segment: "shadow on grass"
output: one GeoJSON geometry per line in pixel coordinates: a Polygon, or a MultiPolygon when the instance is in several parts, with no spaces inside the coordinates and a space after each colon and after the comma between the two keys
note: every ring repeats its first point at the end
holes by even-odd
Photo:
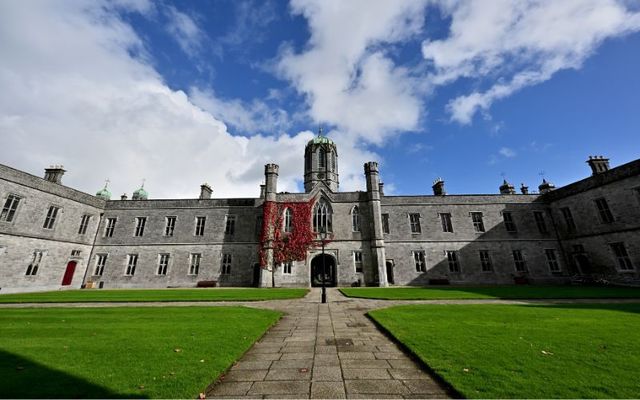
{"type": "Polygon", "coordinates": [[[147,398],[147,396],[131,393],[118,393],[80,378],[50,368],[20,356],[0,350],[0,398],[147,398]]]}

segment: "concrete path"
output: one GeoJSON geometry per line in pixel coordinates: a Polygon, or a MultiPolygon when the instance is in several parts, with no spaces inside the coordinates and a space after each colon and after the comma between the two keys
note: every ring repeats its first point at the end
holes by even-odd
{"type": "MultiPolygon", "coordinates": [[[[319,290],[314,289],[303,299],[280,302],[262,302],[253,306],[268,306],[282,311],[287,314],[230,369],[228,373],[207,389],[207,398],[447,398],[451,395],[437,382],[388,338],[378,330],[364,314],[371,308],[380,308],[380,301],[347,298],[334,288],[329,290],[329,304],[321,304],[319,290]]],[[[383,305],[390,306],[398,303],[385,301],[383,305]]]]}

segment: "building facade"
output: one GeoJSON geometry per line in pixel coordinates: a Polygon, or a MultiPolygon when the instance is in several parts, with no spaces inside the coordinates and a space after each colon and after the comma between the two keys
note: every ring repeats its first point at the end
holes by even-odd
{"type": "Polygon", "coordinates": [[[106,186],[94,196],[61,185],[63,167],[47,168],[43,179],[0,164],[0,293],[86,287],[107,288],[144,288],[193,287],[199,285],[305,287],[319,285],[323,278],[331,286],[363,286],[457,284],[565,283],[574,275],[605,277],[614,282],[637,283],[640,279],[640,159],[611,169],[606,158],[589,157],[592,176],[558,189],[545,179],[535,194],[522,187],[519,193],[505,180],[496,194],[448,195],[441,178],[432,184],[433,194],[416,196],[386,196],[376,161],[364,164],[366,187],[364,191],[344,192],[339,191],[338,148],[331,140],[320,135],[307,144],[304,155],[304,193],[278,193],[278,165],[265,165],[265,185],[261,185],[259,198],[212,199],[212,188],[204,184],[198,199],[153,200],[142,186],[131,197],[113,201],[106,186]]]}

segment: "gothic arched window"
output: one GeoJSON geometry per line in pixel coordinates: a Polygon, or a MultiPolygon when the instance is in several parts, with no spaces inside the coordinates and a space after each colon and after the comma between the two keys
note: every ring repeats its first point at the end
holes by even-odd
{"type": "Polygon", "coordinates": [[[320,148],[318,154],[318,162],[319,168],[326,168],[326,151],[324,148],[320,148]]]}
{"type": "Polygon", "coordinates": [[[332,232],[332,212],[331,208],[324,199],[319,200],[314,207],[313,218],[313,228],[315,232],[332,232]]]}
{"type": "Polygon", "coordinates": [[[293,216],[292,210],[290,208],[286,208],[284,215],[283,227],[285,232],[289,233],[292,232],[293,228],[292,222],[293,216]]]}
{"type": "Polygon", "coordinates": [[[352,231],[355,232],[360,232],[360,217],[359,210],[358,206],[354,206],[351,213],[352,215],[352,231]]]}

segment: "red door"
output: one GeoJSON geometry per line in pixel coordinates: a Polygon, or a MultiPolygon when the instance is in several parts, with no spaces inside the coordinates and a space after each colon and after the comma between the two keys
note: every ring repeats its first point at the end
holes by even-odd
{"type": "Polygon", "coordinates": [[[76,267],[77,262],[75,261],[70,261],[67,265],[64,276],[63,275],[62,283],[63,287],[71,284],[76,267]]]}

